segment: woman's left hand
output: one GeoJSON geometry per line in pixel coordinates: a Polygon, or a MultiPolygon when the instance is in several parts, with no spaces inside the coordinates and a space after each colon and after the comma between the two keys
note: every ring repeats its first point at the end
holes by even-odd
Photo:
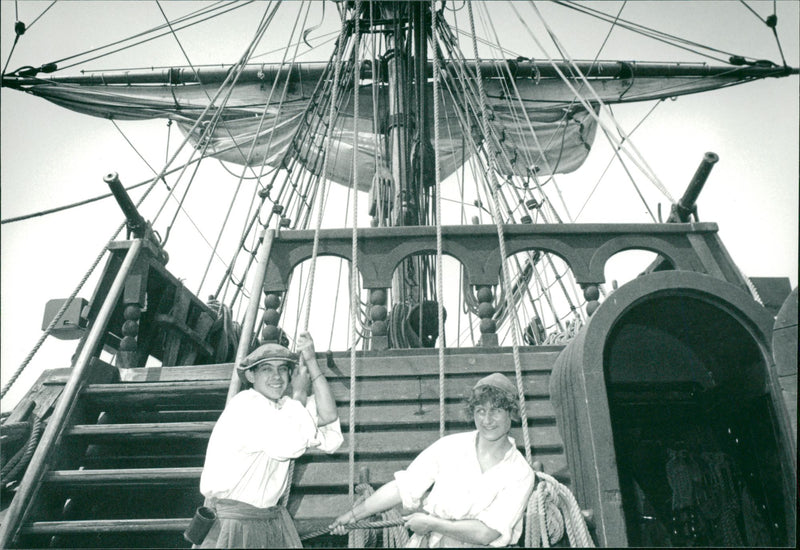
{"type": "Polygon", "coordinates": [[[420,535],[425,535],[431,532],[435,526],[435,518],[425,513],[419,513],[419,512],[403,517],[405,527],[420,535]]]}
{"type": "Polygon", "coordinates": [[[315,360],[315,351],[313,339],[308,331],[304,331],[298,337],[296,343],[296,348],[304,363],[315,360]]]}

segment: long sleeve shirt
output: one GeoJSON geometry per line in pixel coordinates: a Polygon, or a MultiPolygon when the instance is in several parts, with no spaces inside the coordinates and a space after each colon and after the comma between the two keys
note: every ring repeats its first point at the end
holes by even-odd
{"type": "Polygon", "coordinates": [[[276,505],[287,486],[290,460],[299,457],[312,445],[327,453],[335,452],[344,441],[339,420],[321,427],[317,427],[317,415],[314,397],[310,395],[305,407],[298,401],[285,396],[275,403],[251,388],[239,393],[230,400],[216,424],[210,437],[204,466],[200,481],[200,491],[205,497],[213,499],[231,499],[262,508],[276,505]]]}
{"type": "MultiPolygon", "coordinates": [[[[483,472],[478,461],[476,443],[479,432],[474,431],[444,436],[425,450],[405,469],[394,474],[405,509],[423,508],[427,513],[449,520],[477,519],[501,535],[491,542],[490,546],[505,546],[516,542],[521,535],[523,514],[534,485],[534,473],[509,436],[511,447],[500,462],[483,472]],[[430,493],[422,502],[424,494],[432,486],[430,493]]],[[[433,548],[441,542],[442,535],[434,532],[430,534],[428,545],[433,548]]],[[[408,546],[415,546],[416,534],[408,546]]]]}

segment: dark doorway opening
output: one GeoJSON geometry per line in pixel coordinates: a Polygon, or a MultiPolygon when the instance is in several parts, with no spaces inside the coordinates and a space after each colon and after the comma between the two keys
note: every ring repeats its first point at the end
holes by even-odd
{"type": "Polygon", "coordinates": [[[644,300],[625,313],[611,331],[603,354],[613,432],[629,542],[633,546],[786,546],[789,498],[782,470],[779,433],[766,383],[766,366],[757,344],[743,325],[724,308],[695,296],[671,295],[644,300]]]}

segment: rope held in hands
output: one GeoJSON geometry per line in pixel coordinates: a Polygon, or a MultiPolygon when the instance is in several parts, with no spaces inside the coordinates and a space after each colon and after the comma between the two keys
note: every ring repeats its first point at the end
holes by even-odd
{"type": "MultiPolygon", "coordinates": [[[[359,529],[377,529],[389,527],[395,527],[404,525],[404,521],[401,517],[400,518],[392,519],[372,521],[367,521],[363,520],[344,525],[345,528],[350,530],[359,529]]],[[[329,528],[325,527],[300,536],[300,540],[305,540],[326,534],[331,532],[329,528]]]]}

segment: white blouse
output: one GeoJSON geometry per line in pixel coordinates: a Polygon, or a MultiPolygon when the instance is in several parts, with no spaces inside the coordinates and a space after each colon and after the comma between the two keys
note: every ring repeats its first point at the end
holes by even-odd
{"type": "Polygon", "coordinates": [[[317,412],[313,395],[309,396],[306,406],[284,395],[276,404],[252,388],[239,393],[229,401],[212,431],[200,480],[200,491],[205,497],[213,499],[232,499],[262,508],[277,504],[287,485],[290,460],[299,457],[310,447],[318,443],[317,448],[328,453],[336,451],[344,441],[339,420],[321,427],[317,427],[317,412]]]}
{"type": "MultiPolygon", "coordinates": [[[[508,437],[512,445],[501,461],[483,473],[478,461],[476,443],[479,432],[473,431],[443,437],[419,454],[406,470],[394,473],[401,496],[403,507],[407,509],[418,508],[426,491],[433,486],[422,507],[427,513],[449,520],[477,519],[501,535],[489,544],[498,547],[515,543],[521,535],[523,514],[534,485],[535,474],[517,448],[512,437],[508,437]]],[[[442,538],[441,534],[431,533],[427,544],[434,548],[442,538]]],[[[416,534],[408,546],[415,546],[416,534]]]]}

